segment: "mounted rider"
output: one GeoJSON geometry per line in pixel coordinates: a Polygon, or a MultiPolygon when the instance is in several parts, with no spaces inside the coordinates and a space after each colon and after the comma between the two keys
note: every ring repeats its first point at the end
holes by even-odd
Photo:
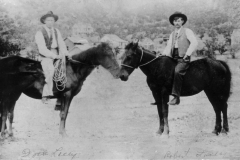
{"type": "Polygon", "coordinates": [[[53,61],[57,59],[64,59],[65,61],[65,56],[68,55],[68,52],[65,44],[61,35],[60,31],[54,27],[55,22],[58,20],[58,16],[52,13],[54,12],[50,11],[47,14],[43,15],[40,19],[40,21],[43,25],[40,31],[37,32],[35,36],[35,41],[37,45],[39,53],[40,53],[40,58],[43,71],[45,76],[45,80],[46,84],[44,86],[42,94],[42,103],[46,103],[49,98],[53,96],[53,86],[54,66],[53,61]]]}
{"type": "Polygon", "coordinates": [[[190,58],[191,54],[195,51],[198,45],[198,42],[192,30],[189,29],[182,26],[187,22],[187,17],[186,15],[181,13],[182,12],[176,12],[170,16],[169,20],[172,25],[174,25],[175,29],[170,35],[169,40],[165,49],[162,54],[171,57],[177,61],[177,64],[175,68],[174,79],[172,91],[172,95],[175,97],[167,104],[172,105],[176,105],[180,103],[180,96],[184,75],[185,75],[190,64],[190,58]]]}

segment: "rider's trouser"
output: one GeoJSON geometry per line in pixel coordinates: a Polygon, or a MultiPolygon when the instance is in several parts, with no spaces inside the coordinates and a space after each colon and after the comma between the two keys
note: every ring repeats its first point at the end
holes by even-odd
{"type": "Polygon", "coordinates": [[[172,96],[173,95],[180,97],[181,91],[184,75],[186,74],[187,70],[189,67],[190,58],[189,61],[185,61],[184,62],[183,57],[179,57],[178,53],[178,49],[174,49],[173,56],[173,57],[177,62],[177,64],[175,68],[174,77],[172,92],[172,96]]]}
{"type": "Polygon", "coordinates": [[[45,80],[46,84],[44,86],[43,90],[42,97],[49,96],[53,96],[53,82],[54,70],[53,59],[47,58],[42,58],[41,64],[42,66],[43,71],[45,76],[45,80]]]}

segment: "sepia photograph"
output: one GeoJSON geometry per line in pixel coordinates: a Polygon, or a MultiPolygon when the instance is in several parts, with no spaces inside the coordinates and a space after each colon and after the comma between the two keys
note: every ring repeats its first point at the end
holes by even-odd
{"type": "Polygon", "coordinates": [[[211,159],[224,160],[240,160],[240,0],[0,0],[0,160],[175,160],[207,160],[211,159]]]}

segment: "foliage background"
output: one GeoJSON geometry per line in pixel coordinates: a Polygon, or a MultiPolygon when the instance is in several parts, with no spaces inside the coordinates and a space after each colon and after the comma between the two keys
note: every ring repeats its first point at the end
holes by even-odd
{"type": "Polygon", "coordinates": [[[95,30],[95,34],[97,34],[101,37],[105,34],[115,34],[124,40],[129,35],[133,34],[135,36],[147,37],[153,39],[160,37],[166,34],[170,34],[173,28],[168,21],[169,16],[176,11],[180,11],[184,13],[189,17],[186,26],[190,28],[202,39],[206,39],[206,35],[212,38],[212,44],[220,44],[218,36],[223,35],[224,39],[220,39],[224,43],[230,39],[230,36],[234,28],[240,28],[240,0],[130,0],[132,1],[126,0],[0,0],[0,56],[19,54],[19,51],[33,45],[34,43],[34,35],[41,25],[39,18],[50,10],[59,16],[59,20],[56,24],[60,30],[64,37],[70,36],[72,26],[77,23],[88,23],[92,25],[95,30]]]}

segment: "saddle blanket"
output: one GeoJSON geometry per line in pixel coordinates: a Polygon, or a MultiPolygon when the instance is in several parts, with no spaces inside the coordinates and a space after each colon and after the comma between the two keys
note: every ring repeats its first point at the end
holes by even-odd
{"type": "MultiPolygon", "coordinates": [[[[90,44],[84,44],[82,45],[75,45],[73,49],[73,50],[77,48],[78,50],[79,48],[80,52],[82,52],[92,47],[90,44]]],[[[71,55],[72,56],[79,53],[79,51],[70,53],[71,55]]]]}

